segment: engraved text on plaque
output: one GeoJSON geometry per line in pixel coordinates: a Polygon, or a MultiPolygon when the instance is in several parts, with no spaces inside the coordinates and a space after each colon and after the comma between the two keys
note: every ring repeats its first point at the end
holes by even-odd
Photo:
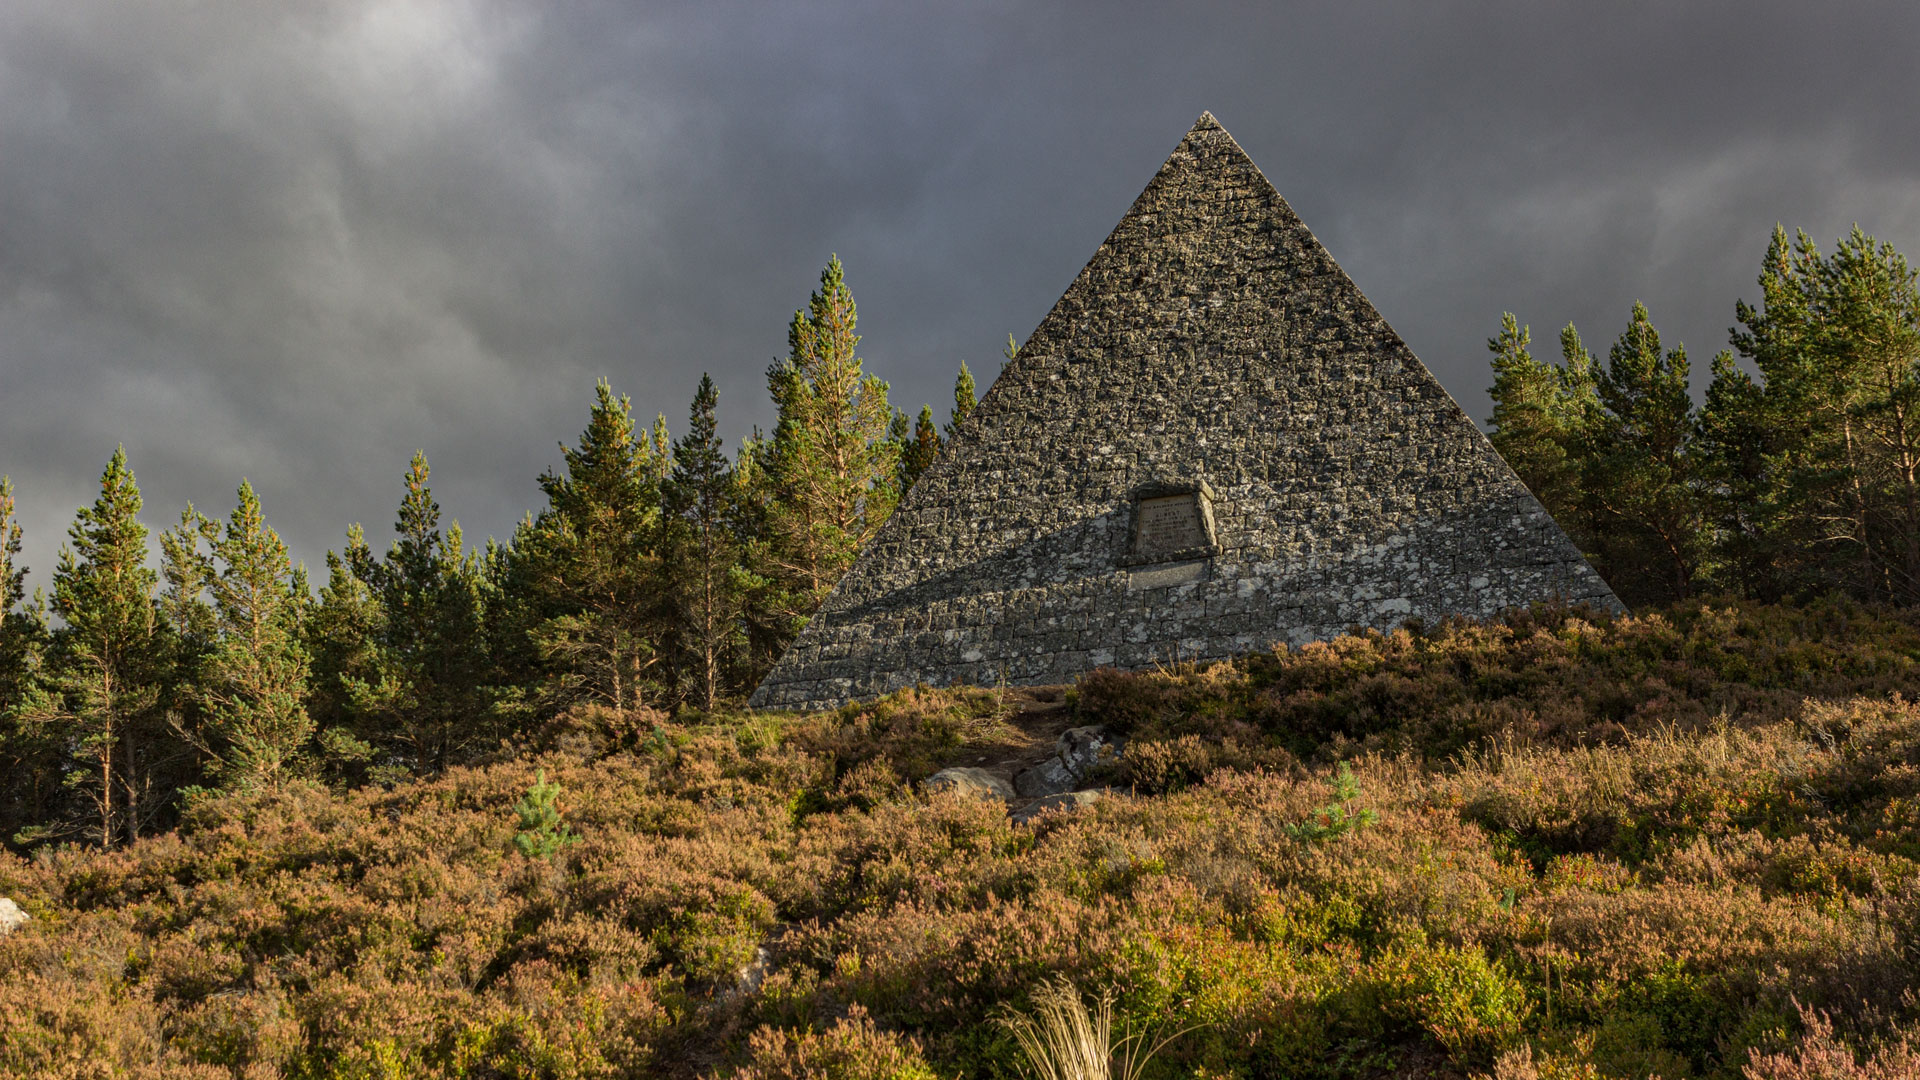
{"type": "Polygon", "coordinates": [[[1158,497],[1140,499],[1135,505],[1136,521],[1132,554],[1136,558],[1150,558],[1157,555],[1169,555],[1207,546],[1210,540],[1202,521],[1198,494],[1184,493],[1158,497]]]}

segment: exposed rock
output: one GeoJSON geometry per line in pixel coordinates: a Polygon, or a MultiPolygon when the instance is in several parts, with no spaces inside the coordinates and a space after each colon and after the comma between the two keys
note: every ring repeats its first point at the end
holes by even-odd
{"type": "Polygon", "coordinates": [[[950,791],[966,797],[985,799],[997,799],[1004,802],[1011,802],[1015,793],[1005,779],[986,770],[972,767],[955,767],[942,770],[923,782],[923,787],[929,794],[944,791],[950,791]]]}
{"type": "Polygon", "coordinates": [[[754,958],[737,972],[734,991],[736,995],[747,996],[757,992],[772,967],[772,954],[764,944],[756,947],[754,958]]]}
{"type": "Polygon", "coordinates": [[[1110,734],[1105,725],[1089,725],[1070,729],[1062,734],[1056,743],[1055,754],[1077,778],[1084,780],[1095,766],[1116,760],[1124,741],[1124,737],[1110,734]]]}
{"type": "Polygon", "coordinates": [[[1104,725],[1090,725],[1067,730],[1057,741],[1053,755],[1045,761],[1020,773],[1015,779],[1015,788],[1019,795],[1030,798],[1054,795],[1069,791],[1084,783],[1095,766],[1115,759],[1124,740],[1110,735],[1104,725]]]}
{"type": "Polygon", "coordinates": [[[793,924],[782,923],[775,926],[766,938],[756,946],[752,959],[736,970],[732,985],[719,988],[723,1000],[736,1003],[758,992],[769,975],[777,968],[782,942],[793,924]]]}
{"type": "Polygon", "coordinates": [[[1015,779],[1015,789],[1021,797],[1050,796],[1069,791],[1077,784],[1079,778],[1056,755],[1035,766],[1022,771],[1015,779]]]}
{"type": "Polygon", "coordinates": [[[1094,790],[1061,793],[1043,798],[1012,814],[1009,818],[1013,824],[1025,824],[1048,812],[1070,813],[1091,805],[1102,798],[1102,792],[1094,790]]]}
{"type": "Polygon", "coordinates": [[[31,917],[25,912],[10,898],[0,897],[0,936],[4,936],[29,921],[31,917]]]}

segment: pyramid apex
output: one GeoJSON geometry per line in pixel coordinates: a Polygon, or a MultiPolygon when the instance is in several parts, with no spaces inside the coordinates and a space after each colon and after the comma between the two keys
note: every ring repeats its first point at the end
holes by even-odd
{"type": "Polygon", "coordinates": [[[1203,111],[1193,126],[1191,130],[1196,131],[1223,129],[1221,125],[1210,111],[1203,111]]]}

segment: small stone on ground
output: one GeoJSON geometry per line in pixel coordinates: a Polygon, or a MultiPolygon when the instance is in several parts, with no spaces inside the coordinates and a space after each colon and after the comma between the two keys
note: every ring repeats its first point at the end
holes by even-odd
{"type": "Polygon", "coordinates": [[[980,768],[956,767],[942,770],[923,782],[923,788],[930,794],[942,791],[950,791],[965,797],[984,799],[997,799],[1004,802],[1011,802],[1014,797],[1013,789],[1003,778],[980,768]]]}
{"type": "Polygon", "coordinates": [[[1043,798],[1012,814],[1010,820],[1015,824],[1025,824],[1048,812],[1070,813],[1091,805],[1102,798],[1101,791],[1090,790],[1061,793],[1043,798]]]}

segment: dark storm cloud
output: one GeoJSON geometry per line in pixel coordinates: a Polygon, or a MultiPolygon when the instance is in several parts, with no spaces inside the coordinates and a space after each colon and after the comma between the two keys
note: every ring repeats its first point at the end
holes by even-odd
{"type": "Polygon", "coordinates": [[[990,374],[1004,336],[1033,328],[1200,110],[1213,109],[1462,404],[1485,415],[1485,338],[1511,308],[1546,342],[1570,318],[1603,348],[1636,298],[1701,362],[1718,349],[1775,220],[1829,242],[1852,222],[1920,254],[1919,12],[1908,4],[908,5],[149,4],[68,0],[0,8],[0,465],[21,492],[37,580],[114,444],[126,443],[158,527],[187,500],[221,513],[245,474],[300,555],[313,563],[352,520],[383,536],[412,450],[430,453],[440,503],[475,536],[504,533],[538,499],[532,481],[582,425],[593,379],[603,376],[678,428],[700,370],[714,372],[733,435],[768,420],[762,374],[828,254],[839,252],[862,308],[865,355],[904,406],[945,405],[958,361],[990,374]]]}

